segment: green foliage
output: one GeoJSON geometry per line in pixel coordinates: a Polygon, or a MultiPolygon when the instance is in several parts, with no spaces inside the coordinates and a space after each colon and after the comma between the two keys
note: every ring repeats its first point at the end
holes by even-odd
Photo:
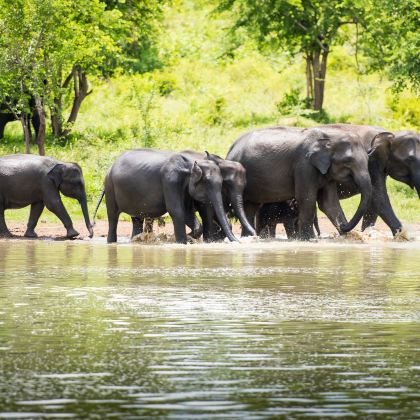
{"type": "Polygon", "coordinates": [[[125,71],[142,73],[162,66],[159,56],[157,46],[158,36],[162,28],[162,20],[165,0],[103,0],[106,5],[106,9],[112,11],[118,11],[121,15],[121,23],[117,31],[114,32],[114,36],[121,48],[121,53],[117,55],[113,54],[108,56],[109,68],[110,70],[120,65],[125,71]]]}
{"type": "Polygon", "coordinates": [[[366,19],[364,35],[362,43],[365,53],[369,58],[371,67],[376,70],[386,67],[388,74],[394,82],[394,88],[399,91],[406,87],[412,88],[420,93],[420,33],[419,29],[420,15],[420,3],[416,0],[369,0],[369,12],[366,19]]]}
{"type": "Polygon", "coordinates": [[[248,0],[235,1],[231,0],[223,0],[220,7],[221,10],[232,8],[236,17],[236,27],[244,26],[248,28],[253,36],[256,36],[262,47],[268,46],[275,49],[283,48],[292,54],[321,50],[323,45],[330,46],[336,40],[339,29],[346,23],[355,23],[363,14],[363,9],[358,1],[339,1],[319,0],[315,1],[299,0],[282,0],[278,1],[248,0]]]}
{"type": "Polygon", "coordinates": [[[306,104],[305,101],[300,98],[301,88],[295,87],[290,90],[290,91],[285,93],[283,97],[280,101],[276,103],[276,107],[280,114],[286,114],[284,115],[294,114],[301,111],[306,104]]]}
{"type": "MultiPolygon", "coordinates": [[[[63,146],[51,137],[47,137],[47,154],[61,160],[79,162],[83,168],[86,182],[90,208],[94,206],[102,188],[104,176],[116,157],[126,150],[148,144],[164,150],[182,150],[188,148],[200,151],[208,150],[225,157],[231,143],[245,132],[259,127],[276,125],[315,126],[320,118],[301,103],[304,95],[302,77],[306,64],[299,54],[292,58],[286,54],[262,55],[251,41],[239,46],[230,58],[222,55],[226,40],[220,37],[230,22],[227,15],[211,14],[215,3],[173,0],[173,7],[166,8],[165,21],[168,31],[160,33],[159,44],[166,61],[168,51],[175,51],[167,66],[144,74],[124,75],[119,74],[107,81],[99,77],[92,79],[95,89],[86,99],[68,142],[63,146]],[[278,105],[294,90],[298,90],[286,112],[279,112],[278,105]],[[184,53],[188,45],[195,45],[192,56],[184,53]]],[[[414,129],[420,132],[420,101],[408,90],[397,94],[390,89],[391,84],[387,78],[375,73],[360,76],[352,53],[352,43],[334,47],[329,56],[331,65],[326,85],[325,109],[327,121],[346,122],[381,125],[388,129],[414,129]]],[[[389,189],[395,211],[403,221],[418,220],[420,202],[409,189],[392,180],[389,189]]],[[[20,136],[19,122],[7,126],[5,139],[0,142],[0,155],[24,151],[20,136]]],[[[82,218],[80,206],[69,198],[65,203],[73,219],[82,218]]],[[[14,210],[6,217],[26,219],[29,208],[18,211],[14,210]]],[[[105,206],[101,205],[99,218],[105,218],[105,206]]],[[[56,221],[56,217],[47,215],[42,217],[56,221]]],[[[365,63],[366,58],[360,55],[359,62],[365,63]]],[[[357,197],[348,201],[357,205],[357,197]]]]}

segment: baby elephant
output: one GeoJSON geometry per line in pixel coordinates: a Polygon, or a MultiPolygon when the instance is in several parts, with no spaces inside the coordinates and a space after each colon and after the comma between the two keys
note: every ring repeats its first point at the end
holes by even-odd
{"type": "Polygon", "coordinates": [[[64,195],[78,200],[81,206],[89,236],[93,237],[93,232],[89,218],[84,180],[80,166],[75,163],[64,163],[48,157],[25,154],[16,154],[0,158],[0,236],[12,236],[5,223],[4,210],[9,209],[21,208],[31,205],[30,214],[25,237],[36,237],[35,228],[39,218],[45,206],[60,219],[67,231],[67,238],[77,237],[79,233],[74,229],[73,224],[60,198],[60,192],[64,195]]]}
{"type": "MultiPolygon", "coordinates": [[[[297,200],[291,199],[283,202],[269,203],[263,204],[257,212],[256,218],[257,236],[268,238],[275,238],[276,224],[283,223],[288,239],[296,239],[298,230],[297,225],[299,213],[297,200]]],[[[314,222],[314,226],[317,232],[320,237],[320,233],[317,216],[315,214],[314,222]]]]}
{"type": "Polygon", "coordinates": [[[194,230],[197,226],[194,207],[194,200],[202,203],[211,204],[226,235],[232,241],[238,241],[231,231],[224,211],[221,191],[223,180],[219,168],[214,162],[207,160],[196,160],[180,153],[150,149],[136,149],[125,153],[118,157],[106,176],[104,193],[106,201],[109,228],[107,242],[117,242],[117,226],[120,213],[124,212],[132,217],[134,228],[132,233],[141,233],[144,219],[148,217],[157,218],[168,212],[173,220],[176,242],[181,243],[187,243],[185,224],[194,230]]]}

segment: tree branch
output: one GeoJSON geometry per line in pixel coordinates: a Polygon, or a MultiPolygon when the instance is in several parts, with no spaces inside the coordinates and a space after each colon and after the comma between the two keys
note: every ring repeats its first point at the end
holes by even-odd
{"type": "Polygon", "coordinates": [[[67,88],[71,80],[72,80],[75,69],[74,66],[72,70],[63,83],[62,88],[67,88]]]}

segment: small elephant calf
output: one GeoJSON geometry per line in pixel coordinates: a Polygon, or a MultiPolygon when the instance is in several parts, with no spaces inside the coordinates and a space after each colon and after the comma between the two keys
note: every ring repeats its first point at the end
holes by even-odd
{"type": "MultiPolygon", "coordinates": [[[[283,223],[288,239],[296,239],[298,231],[298,218],[299,214],[298,203],[294,198],[283,202],[271,203],[263,204],[257,212],[256,218],[257,236],[268,238],[275,238],[276,224],[283,223]]],[[[314,226],[317,232],[320,237],[320,233],[317,216],[315,214],[314,221],[314,226]]]]}

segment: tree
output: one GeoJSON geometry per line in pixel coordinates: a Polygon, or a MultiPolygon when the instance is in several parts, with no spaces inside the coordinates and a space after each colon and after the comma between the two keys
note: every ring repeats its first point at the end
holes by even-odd
{"type": "Polygon", "coordinates": [[[83,101],[91,92],[87,77],[109,75],[119,66],[124,66],[130,56],[132,61],[137,55],[137,60],[141,60],[141,50],[153,44],[147,39],[153,39],[155,27],[153,23],[162,15],[161,0],[127,0],[123,1],[103,0],[16,0],[12,2],[8,0],[0,0],[0,103],[6,102],[8,108],[13,115],[21,120],[25,137],[26,150],[29,151],[30,135],[28,120],[31,110],[29,103],[31,98],[40,120],[40,129],[37,138],[40,153],[44,153],[44,141],[47,123],[46,116],[49,109],[53,134],[58,137],[64,137],[69,134],[76,120],[83,101]],[[64,116],[66,109],[69,109],[68,116],[64,116]]]}
{"type": "MultiPolygon", "coordinates": [[[[31,137],[30,133],[29,116],[31,112],[30,103],[36,97],[36,107],[40,106],[41,101],[43,80],[38,64],[38,59],[41,49],[41,45],[45,29],[43,25],[37,26],[36,31],[26,18],[29,9],[23,3],[18,1],[14,4],[7,2],[0,4],[0,91],[1,101],[13,115],[17,119],[21,121],[25,142],[25,149],[29,154],[31,137]]],[[[37,140],[40,154],[44,154],[43,138],[38,136],[37,140]]]]}
{"type": "Polygon", "coordinates": [[[123,23],[115,35],[121,48],[121,55],[109,57],[110,62],[109,69],[119,65],[126,71],[140,73],[152,70],[161,66],[157,48],[158,34],[160,33],[163,15],[163,9],[168,0],[105,0],[107,10],[117,9],[122,15],[122,19],[123,23]]]}
{"type": "Polygon", "coordinates": [[[219,10],[231,9],[236,17],[235,28],[246,27],[257,40],[260,47],[274,49],[283,49],[294,55],[302,53],[305,59],[306,67],[307,101],[314,110],[321,111],[323,105],[328,55],[332,46],[343,41],[343,37],[340,36],[340,30],[344,25],[356,23],[362,19],[364,10],[357,1],[345,0],[222,0],[219,10]]]}
{"type": "Polygon", "coordinates": [[[367,15],[365,20],[364,31],[361,43],[364,53],[369,57],[371,68],[378,70],[386,69],[390,77],[394,82],[394,86],[398,91],[407,86],[420,92],[420,4],[417,0],[371,0],[367,15]]]}

